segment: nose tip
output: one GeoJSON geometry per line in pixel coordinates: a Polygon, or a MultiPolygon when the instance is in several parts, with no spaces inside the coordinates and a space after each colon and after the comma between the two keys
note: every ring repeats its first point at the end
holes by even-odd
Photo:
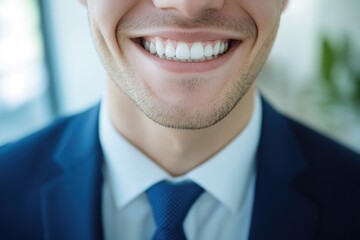
{"type": "Polygon", "coordinates": [[[195,18],[199,16],[204,12],[210,10],[217,10],[222,8],[224,4],[224,0],[153,0],[154,6],[160,9],[171,9],[175,10],[179,12],[185,17],[190,19],[195,18]]]}

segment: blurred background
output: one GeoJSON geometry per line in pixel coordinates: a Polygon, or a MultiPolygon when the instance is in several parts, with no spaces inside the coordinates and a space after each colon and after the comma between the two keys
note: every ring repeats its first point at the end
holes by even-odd
{"type": "MultiPolygon", "coordinates": [[[[92,44],[87,21],[86,10],[75,0],[0,0],[0,144],[20,138],[45,126],[58,116],[71,114],[82,110],[98,102],[103,90],[103,80],[105,75],[92,44]]],[[[283,16],[278,37],[268,62],[259,77],[258,83],[265,97],[273,103],[276,108],[346,145],[359,153],[360,151],[360,0],[291,0],[283,16]]]]}

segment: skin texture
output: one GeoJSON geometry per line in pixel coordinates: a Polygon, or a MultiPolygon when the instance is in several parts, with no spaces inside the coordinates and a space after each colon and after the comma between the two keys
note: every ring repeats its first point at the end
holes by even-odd
{"type": "Polygon", "coordinates": [[[252,114],[255,86],[254,82],[270,51],[276,35],[282,11],[287,3],[283,0],[108,0],[81,0],[88,10],[90,26],[96,48],[108,75],[107,82],[107,102],[111,120],[117,131],[172,175],[182,175],[204,162],[219,151],[244,129],[252,114]],[[176,39],[179,33],[186,35],[189,42],[194,42],[208,33],[236,40],[242,44],[232,48],[231,55],[218,67],[202,72],[193,71],[189,68],[185,71],[173,71],[164,68],[155,60],[146,56],[136,39],[146,36],[161,36],[165,32],[176,39]]]}

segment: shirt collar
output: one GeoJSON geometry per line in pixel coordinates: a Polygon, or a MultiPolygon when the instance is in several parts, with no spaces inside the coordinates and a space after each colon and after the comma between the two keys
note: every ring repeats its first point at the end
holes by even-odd
{"type": "Polygon", "coordinates": [[[197,168],[188,173],[189,178],[201,186],[223,204],[232,212],[239,210],[243,202],[251,180],[255,173],[255,163],[256,153],[260,137],[262,113],[260,96],[256,93],[253,113],[249,122],[242,132],[235,138],[223,149],[216,155],[197,168]]]}
{"type": "Polygon", "coordinates": [[[124,207],[143,193],[152,185],[162,180],[179,181],[186,179],[193,181],[205,189],[205,191],[211,195],[225,206],[232,212],[236,212],[241,206],[252,176],[255,174],[255,157],[260,137],[262,108],[259,94],[256,94],[253,114],[249,122],[242,132],[223,149],[209,160],[191,171],[184,176],[174,178],[152,161],[138,149],[117,132],[110,120],[106,107],[106,96],[101,103],[99,130],[100,142],[104,153],[105,161],[105,173],[108,178],[117,208],[123,208],[124,207]]]}

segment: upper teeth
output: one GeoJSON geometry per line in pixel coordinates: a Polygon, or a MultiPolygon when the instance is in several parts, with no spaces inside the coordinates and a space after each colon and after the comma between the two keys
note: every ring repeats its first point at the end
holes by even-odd
{"type": "Polygon", "coordinates": [[[171,40],[167,39],[167,40],[156,37],[157,38],[151,38],[143,39],[143,45],[146,50],[152,54],[158,56],[162,58],[166,58],[170,60],[181,61],[199,61],[210,60],[224,53],[228,50],[229,46],[229,40],[222,40],[203,42],[198,42],[188,43],[171,40]]]}

